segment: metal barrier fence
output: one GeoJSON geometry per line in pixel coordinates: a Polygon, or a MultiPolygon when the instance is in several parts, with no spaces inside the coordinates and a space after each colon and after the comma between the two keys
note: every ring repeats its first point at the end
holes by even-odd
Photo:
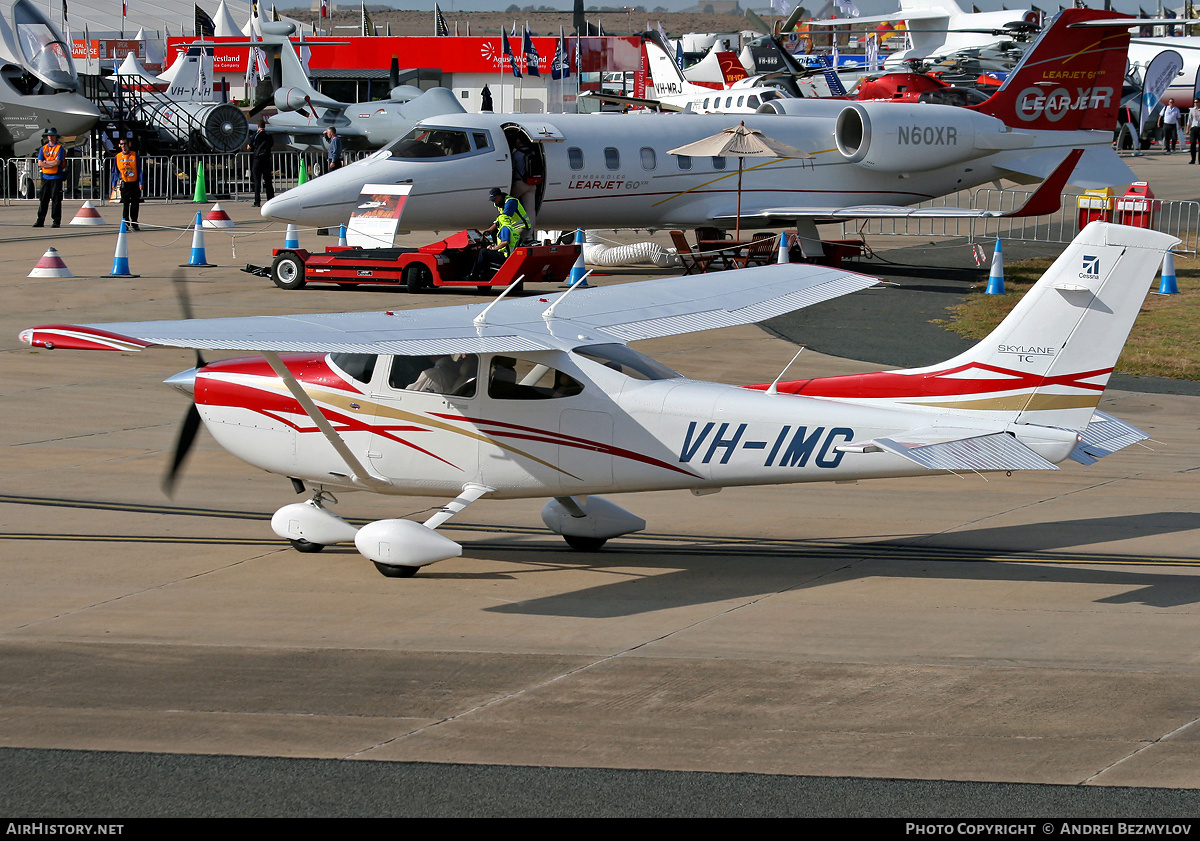
{"type": "MultiPolygon", "coordinates": [[[[218,200],[223,198],[236,199],[253,195],[249,153],[239,152],[224,154],[183,154],[167,156],[147,156],[142,159],[144,180],[143,198],[148,200],[191,201],[194,195],[198,168],[203,164],[207,197],[218,200]]],[[[67,157],[64,196],[69,199],[86,200],[102,204],[110,201],[113,157],[103,156],[67,157]]],[[[21,200],[36,199],[40,184],[40,173],[35,158],[0,159],[0,198],[5,206],[21,200]]],[[[287,151],[273,153],[272,183],[276,194],[299,184],[300,165],[303,160],[309,178],[317,177],[323,171],[324,159],[322,155],[287,151]]],[[[347,152],[347,164],[371,152],[347,152]]]]}
{"type": "MultiPolygon", "coordinates": [[[[1055,214],[1023,218],[931,217],[894,217],[842,223],[843,238],[858,234],[932,237],[937,238],[967,238],[970,242],[997,239],[1068,244],[1080,230],[1080,195],[1063,194],[1061,209],[1055,214]]],[[[1104,218],[1108,221],[1150,228],[1179,237],[1181,243],[1172,250],[1176,253],[1195,255],[1200,252],[1200,202],[1166,200],[1114,196],[1111,209],[1088,209],[1095,214],[1088,219],[1104,218]]],[[[1011,212],[1021,207],[1033,193],[1029,191],[981,188],[922,203],[916,207],[935,209],[960,207],[997,212],[1011,212]]]]}

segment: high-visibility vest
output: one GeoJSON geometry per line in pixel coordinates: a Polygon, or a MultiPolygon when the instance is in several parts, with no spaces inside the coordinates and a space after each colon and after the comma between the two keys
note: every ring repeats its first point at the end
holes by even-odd
{"type": "Polygon", "coordinates": [[[121,152],[116,155],[116,164],[118,172],[122,181],[126,183],[138,182],[137,161],[137,153],[132,151],[128,153],[121,152]]]}
{"type": "Polygon", "coordinates": [[[61,144],[51,145],[47,143],[42,146],[42,159],[39,164],[42,174],[50,176],[58,175],[62,161],[59,156],[63,153],[61,144]]]}
{"type": "Polygon", "coordinates": [[[508,228],[509,236],[507,242],[498,237],[497,247],[506,257],[512,254],[513,250],[520,245],[522,236],[529,226],[528,216],[517,199],[507,196],[503,205],[504,209],[498,217],[496,221],[499,231],[508,228]]]}

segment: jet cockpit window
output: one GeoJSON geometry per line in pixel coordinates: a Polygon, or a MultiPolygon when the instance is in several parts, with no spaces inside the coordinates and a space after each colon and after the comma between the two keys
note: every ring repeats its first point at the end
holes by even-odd
{"type": "Polygon", "coordinates": [[[52,28],[42,13],[28,0],[18,0],[13,7],[13,16],[18,42],[28,69],[48,84],[56,88],[74,90],[78,85],[78,78],[71,57],[70,50],[52,28]]]}
{"type": "Polygon", "coordinates": [[[583,391],[583,385],[569,375],[543,364],[509,356],[497,355],[492,358],[488,383],[488,396],[493,399],[527,400],[571,397],[583,391]]]}
{"type": "Polygon", "coordinates": [[[492,149],[492,144],[488,132],[474,131],[472,135],[475,148],[479,151],[487,151],[492,149]]]}
{"type": "Polygon", "coordinates": [[[388,377],[388,383],[393,389],[468,397],[474,397],[478,367],[478,357],[474,354],[445,354],[426,356],[395,356],[388,377]]]}
{"type": "Polygon", "coordinates": [[[679,379],[682,375],[624,345],[618,344],[601,344],[577,347],[572,351],[578,355],[601,364],[635,379],[645,380],[679,379]]]}
{"type": "Polygon", "coordinates": [[[330,361],[341,371],[361,383],[370,383],[372,379],[377,356],[373,354],[345,353],[330,353],[330,361]]]}
{"type": "Polygon", "coordinates": [[[471,153],[471,148],[465,131],[424,127],[416,127],[391,145],[390,154],[391,158],[408,159],[422,159],[450,157],[471,153]]]}

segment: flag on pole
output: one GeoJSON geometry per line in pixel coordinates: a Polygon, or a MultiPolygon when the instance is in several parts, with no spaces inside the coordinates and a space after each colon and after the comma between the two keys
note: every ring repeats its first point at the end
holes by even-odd
{"type": "Polygon", "coordinates": [[[205,10],[202,9],[199,5],[195,5],[195,33],[197,37],[201,37],[210,38],[215,36],[215,23],[205,10]]]}
{"type": "Polygon", "coordinates": [[[329,0],[321,0],[320,13],[321,18],[327,19],[329,16],[329,0]]]}
{"type": "Polygon", "coordinates": [[[365,8],[365,2],[360,3],[361,17],[361,34],[364,36],[375,36],[375,30],[373,22],[369,14],[365,8]]]}
{"type": "Polygon", "coordinates": [[[435,27],[435,36],[449,36],[449,29],[439,6],[436,2],[434,5],[435,27]]]}
{"type": "Polygon", "coordinates": [[[502,55],[508,58],[513,76],[520,79],[522,75],[519,68],[516,57],[512,51],[508,35],[502,29],[502,55]]]}
{"type": "Polygon", "coordinates": [[[551,77],[555,80],[562,80],[570,77],[570,60],[567,45],[562,27],[560,27],[560,37],[556,47],[556,51],[551,68],[551,77]]]}
{"type": "Polygon", "coordinates": [[[531,76],[536,77],[540,77],[540,58],[534,46],[532,39],[532,34],[526,24],[523,34],[523,51],[526,63],[527,73],[531,76]]]}

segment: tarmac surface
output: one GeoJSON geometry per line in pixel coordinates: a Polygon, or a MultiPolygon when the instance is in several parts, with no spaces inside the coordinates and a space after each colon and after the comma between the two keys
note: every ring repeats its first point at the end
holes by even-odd
{"type": "MultiPolygon", "coordinates": [[[[270,513],[296,499],[287,481],[238,463],[203,433],[173,500],[158,485],[187,403],[161,380],[193,364],[189,352],[158,349],[138,354],[31,351],[16,340],[19,329],[40,324],[179,317],[171,275],[190,253],[192,205],[146,205],[142,219],[179,227],[130,235],[131,279],[109,279],[116,227],[31,231],[33,206],[0,207],[0,258],[8,268],[0,332],[3,465],[0,469],[0,814],[25,817],[195,815],[1024,815],[1194,816],[1200,803],[1200,519],[1196,490],[1200,397],[1111,389],[1100,405],[1154,437],[1097,463],[1047,473],[887,480],[851,485],[727,489],[716,495],[625,494],[615,501],[649,521],[647,532],[612,541],[601,553],[572,553],[540,524],[539,502],[478,502],[443,527],[466,551],[407,580],[384,579],[349,546],[298,555],[269,532],[270,513]],[[51,243],[77,278],[24,278],[51,243]]],[[[223,203],[239,227],[205,234],[210,269],[184,269],[196,316],[339,311],[474,302],[477,296],[320,288],[286,292],[236,269],[264,261],[283,235],[244,203],[223,203]]],[[[796,350],[776,333],[809,330],[800,323],[715,331],[638,344],[640,349],[690,376],[732,382],[770,382],[796,350]]],[[[826,375],[908,363],[856,360],[836,317],[824,317],[788,376],[826,375]]],[[[853,334],[903,349],[925,330],[921,304],[858,321],[853,334]]],[[[415,514],[430,501],[346,494],[338,512],[362,520],[415,514]]],[[[960,266],[930,272],[965,290],[981,276],[963,247],[960,266]]],[[[1136,164],[1184,190],[1183,157],[1136,164]]],[[[921,294],[891,289],[858,293],[878,302],[921,294]]],[[[309,248],[329,242],[303,232],[309,248]]]]}

